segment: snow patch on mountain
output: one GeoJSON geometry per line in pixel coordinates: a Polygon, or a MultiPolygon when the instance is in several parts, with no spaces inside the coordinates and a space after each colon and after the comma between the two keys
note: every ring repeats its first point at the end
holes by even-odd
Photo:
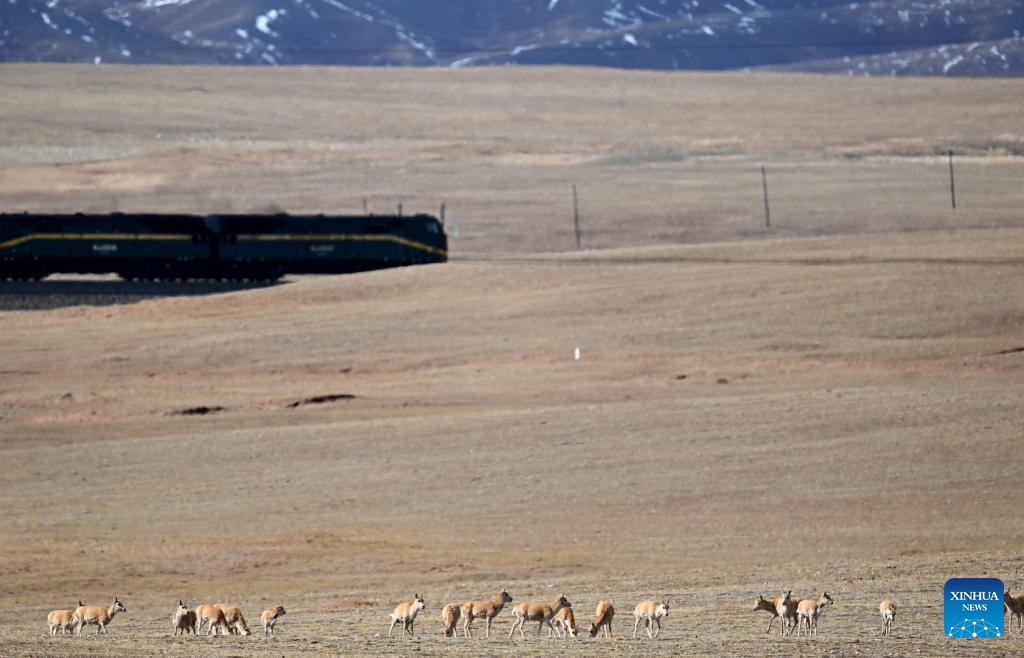
{"type": "Polygon", "coordinates": [[[374,22],[374,17],[371,15],[357,10],[337,0],[322,0],[322,2],[362,19],[370,22],[374,22]]]}
{"type": "Polygon", "coordinates": [[[400,40],[410,45],[415,49],[421,52],[430,59],[434,58],[433,52],[427,45],[422,42],[417,40],[414,36],[405,31],[404,29],[398,28],[396,30],[396,34],[400,40]]]}
{"type": "Polygon", "coordinates": [[[145,9],[154,9],[167,6],[179,5],[187,5],[195,0],[143,0],[141,3],[141,7],[145,9]]]}
{"type": "Polygon", "coordinates": [[[257,30],[269,36],[276,37],[280,35],[270,28],[270,24],[287,14],[284,9],[272,9],[265,14],[258,16],[255,20],[255,26],[257,30]]]}

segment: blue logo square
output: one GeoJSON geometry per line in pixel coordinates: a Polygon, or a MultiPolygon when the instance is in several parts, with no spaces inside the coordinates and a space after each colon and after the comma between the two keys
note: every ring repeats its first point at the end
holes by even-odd
{"type": "Polygon", "coordinates": [[[945,634],[951,638],[997,638],[1003,636],[1004,610],[1003,602],[1004,586],[1000,579],[992,578],[952,578],[945,583],[944,594],[945,598],[944,611],[945,634]]]}

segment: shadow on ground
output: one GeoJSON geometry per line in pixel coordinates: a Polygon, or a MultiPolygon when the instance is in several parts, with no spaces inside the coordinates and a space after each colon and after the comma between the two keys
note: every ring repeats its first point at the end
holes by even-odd
{"type": "Polygon", "coordinates": [[[0,311],[45,310],[82,305],[97,306],[134,303],[148,299],[170,297],[206,295],[271,287],[282,283],[193,281],[187,282],[155,282],[125,281],[118,279],[49,279],[40,281],[0,281],[0,311]]]}

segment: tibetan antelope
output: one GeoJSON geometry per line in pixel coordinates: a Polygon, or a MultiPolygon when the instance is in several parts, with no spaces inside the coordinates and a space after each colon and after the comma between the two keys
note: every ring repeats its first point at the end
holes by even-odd
{"type": "Polygon", "coordinates": [[[784,632],[790,621],[795,622],[797,601],[791,598],[791,591],[772,599],[766,599],[761,593],[753,607],[754,612],[761,610],[771,613],[771,617],[767,628],[765,632],[770,633],[771,626],[776,618],[781,618],[784,632]]]}
{"type": "Polygon", "coordinates": [[[813,633],[816,637],[818,622],[819,618],[829,606],[833,605],[833,599],[828,595],[826,590],[819,599],[804,599],[799,602],[797,608],[797,621],[798,638],[801,634],[803,624],[806,620],[806,631],[809,636],[813,633]]]}
{"type": "Polygon", "coordinates": [[[468,601],[462,605],[461,614],[463,621],[464,636],[472,638],[471,626],[474,619],[482,618],[486,621],[485,639],[489,637],[489,631],[493,620],[502,610],[505,604],[513,601],[512,597],[503,589],[493,600],[480,600],[468,601]]]}
{"type": "Polygon", "coordinates": [[[272,637],[274,634],[274,628],[279,617],[286,614],[284,607],[280,605],[273,609],[268,609],[262,612],[260,618],[261,623],[264,629],[264,637],[272,637]]]}
{"type": "Polygon", "coordinates": [[[1014,596],[1007,591],[1004,595],[1004,614],[1009,611],[1011,623],[1015,616],[1018,621],[1018,632],[1024,632],[1024,595],[1014,596]]]}
{"type": "Polygon", "coordinates": [[[401,603],[397,606],[391,614],[391,625],[389,629],[388,637],[391,637],[394,626],[401,621],[403,627],[403,636],[408,635],[411,639],[414,634],[414,622],[418,612],[425,607],[425,603],[423,599],[419,594],[415,594],[413,600],[401,603]]]}
{"type": "Polygon", "coordinates": [[[555,615],[552,621],[555,634],[562,639],[569,637],[576,638],[578,630],[572,607],[561,608],[555,615]]]}
{"type": "Polygon", "coordinates": [[[515,620],[509,634],[510,639],[518,627],[521,638],[525,639],[523,628],[527,621],[538,621],[538,637],[546,624],[549,630],[549,636],[554,634],[554,629],[550,620],[563,608],[572,606],[563,594],[554,603],[519,603],[512,609],[515,620]]]}
{"type": "Polygon", "coordinates": [[[53,610],[48,615],[47,620],[49,632],[51,636],[55,636],[59,628],[62,635],[67,635],[70,631],[73,635],[77,622],[75,615],[75,610],[53,610]]]}
{"type": "Polygon", "coordinates": [[[195,607],[198,623],[197,629],[201,631],[204,624],[208,624],[208,628],[207,635],[215,635],[219,634],[226,635],[230,635],[230,628],[223,611],[215,605],[209,604],[203,604],[195,607]]]}
{"type": "Polygon", "coordinates": [[[591,637],[595,637],[603,627],[605,635],[609,640],[612,638],[611,627],[615,612],[611,602],[601,601],[597,606],[594,619],[589,630],[591,637]]]}
{"type": "Polygon", "coordinates": [[[668,616],[670,604],[667,599],[661,603],[651,600],[642,601],[635,606],[634,613],[635,618],[634,635],[634,640],[637,636],[637,632],[640,622],[644,621],[647,632],[650,639],[655,639],[660,635],[661,627],[661,619],[668,616]],[[656,625],[657,630],[652,636],[652,627],[656,625]]]}
{"type": "Polygon", "coordinates": [[[780,636],[784,634],[788,626],[790,636],[796,629],[798,618],[798,606],[800,599],[792,597],[791,590],[786,593],[781,602],[776,599],[777,605],[777,613],[783,626],[780,630],[780,636]]]}
{"type": "Polygon", "coordinates": [[[896,615],[896,604],[887,598],[880,603],[879,608],[883,626],[883,635],[891,635],[892,625],[896,615]]]}
{"type": "Polygon", "coordinates": [[[183,601],[179,600],[179,605],[172,618],[172,627],[174,635],[178,635],[179,630],[183,636],[190,631],[196,635],[196,627],[197,619],[195,611],[189,609],[183,601]]]}
{"type": "Polygon", "coordinates": [[[126,608],[116,597],[110,607],[80,605],[75,611],[74,615],[77,625],[77,635],[81,636],[84,626],[92,624],[97,625],[97,635],[101,632],[108,633],[106,627],[118,612],[127,612],[126,608]]]}
{"type": "Polygon", "coordinates": [[[457,624],[461,615],[461,609],[460,604],[450,603],[445,605],[442,611],[443,628],[445,637],[457,637],[457,624]]]}
{"type": "Polygon", "coordinates": [[[214,604],[223,612],[225,621],[231,634],[240,634],[244,636],[250,635],[250,630],[242,613],[238,607],[230,604],[222,604],[214,604]]]}

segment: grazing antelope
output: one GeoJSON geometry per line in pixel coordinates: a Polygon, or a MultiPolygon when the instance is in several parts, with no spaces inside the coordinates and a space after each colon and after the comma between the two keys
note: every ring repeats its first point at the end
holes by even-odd
{"type": "Polygon", "coordinates": [[[552,620],[555,634],[562,639],[569,637],[573,638],[577,638],[577,626],[571,606],[562,608],[557,612],[552,620]]]}
{"type": "Polygon", "coordinates": [[[101,632],[108,633],[106,627],[118,612],[127,612],[126,608],[116,597],[110,607],[94,606],[85,606],[80,603],[79,607],[75,610],[74,615],[77,625],[77,635],[80,636],[85,625],[93,624],[97,625],[97,635],[101,632]]]}
{"type": "Polygon", "coordinates": [[[59,628],[62,635],[67,635],[69,631],[73,634],[78,621],[75,616],[75,610],[71,610],[54,610],[49,613],[47,619],[49,632],[51,636],[55,636],[59,628]]]}
{"type": "Polygon", "coordinates": [[[442,616],[444,632],[444,637],[457,637],[457,624],[461,615],[461,608],[458,604],[450,603],[445,605],[442,611],[442,616]]]}
{"type": "Polygon", "coordinates": [[[521,638],[525,639],[523,628],[527,621],[538,621],[538,637],[546,624],[549,630],[549,636],[555,634],[551,620],[561,609],[572,606],[563,594],[551,604],[539,603],[519,603],[512,609],[515,620],[509,634],[510,639],[518,627],[521,638]]]}
{"type": "Polygon", "coordinates": [[[1015,616],[1018,621],[1018,632],[1024,632],[1024,595],[1014,596],[1007,591],[1004,595],[1004,613],[1009,612],[1011,616],[1011,622],[1015,616]]]}
{"type": "Polygon", "coordinates": [[[219,634],[226,635],[230,635],[230,628],[223,611],[215,605],[209,604],[203,604],[196,607],[195,611],[199,622],[198,626],[198,630],[202,630],[203,624],[208,624],[208,630],[207,635],[215,635],[219,634]]]}
{"type": "Polygon", "coordinates": [[[186,635],[190,629],[196,635],[196,625],[197,619],[195,611],[190,610],[185,603],[179,599],[179,605],[172,618],[172,629],[175,636],[180,630],[182,635],[186,635]]]}
{"type": "Polygon", "coordinates": [[[503,589],[493,600],[480,600],[468,601],[462,605],[461,614],[463,621],[464,636],[472,638],[471,626],[474,619],[482,618],[486,621],[485,638],[489,638],[489,631],[493,620],[502,610],[505,604],[513,601],[512,597],[503,589]]]}
{"type": "Polygon", "coordinates": [[[231,634],[240,634],[244,636],[250,635],[250,630],[244,617],[238,607],[230,604],[214,604],[223,612],[225,621],[231,634]]]}
{"type": "Polygon", "coordinates": [[[663,602],[659,603],[653,600],[648,600],[642,601],[635,606],[634,613],[635,618],[634,635],[634,640],[637,636],[637,632],[640,622],[644,621],[647,632],[650,639],[656,638],[660,635],[661,627],[661,619],[668,616],[670,605],[667,599],[663,602]],[[652,636],[652,626],[657,625],[657,630],[652,636]]]}
{"type": "Polygon", "coordinates": [[[391,637],[394,626],[401,621],[403,627],[403,636],[407,634],[411,639],[414,635],[413,628],[415,619],[419,611],[425,607],[425,603],[423,599],[419,594],[415,594],[412,601],[404,602],[399,604],[390,615],[392,623],[387,637],[391,637]]]}
{"type": "Polygon", "coordinates": [[[268,609],[262,612],[260,617],[261,623],[264,629],[264,637],[272,637],[274,633],[274,628],[279,617],[286,614],[284,607],[280,605],[273,609],[268,609]]]}
{"type": "Polygon", "coordinates": [[[896,604],[887,598],[881,602],[879,606],[879,609],[883,625],[883,635],[891,635],[892,624],[896,615],[896,604]]]}
{"type": "Polygon", "coordinates": [[[809,636],[812,632],[816,636],[818,620],[825,610],[834,603],[832,598],[828,595],[826,590],[820,599],[806,599],[802,600],[798,603],[797,610],[798,621],[797,628],[799,637],[801,633],[803,622],[806,621],[806,631],[809,636]]]}
{"type": "Polygon", "coordinates": [[[612,638],[611,631],[611,625],[615,613],[614,608],[611,602],[601,601],[597,605],[595,617],[589,630],[591,637],[595,637],[603,627],[606,636],[609,640],[612,638]]]}

